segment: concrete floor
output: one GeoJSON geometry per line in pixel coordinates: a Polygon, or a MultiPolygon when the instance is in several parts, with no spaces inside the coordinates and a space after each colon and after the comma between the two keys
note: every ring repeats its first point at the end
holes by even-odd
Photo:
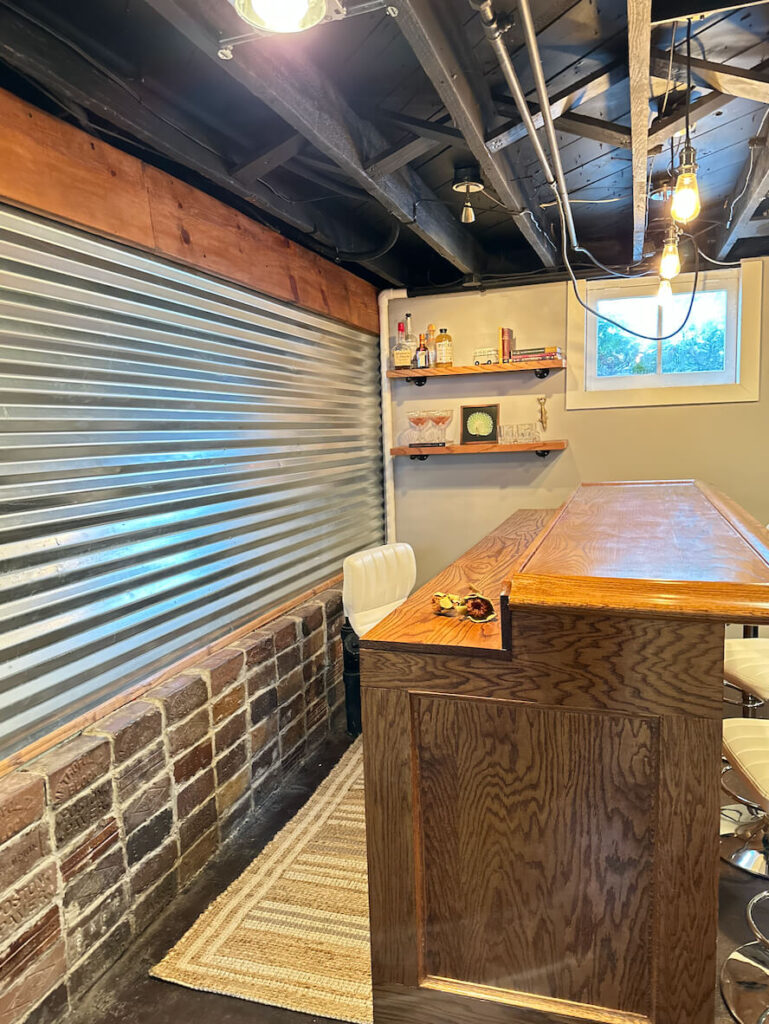
{"type": "MultiPolygon", "coordinates": [[[[279,794],[275,795],[239,833],[133,947],[97,985],[76,1011],[67,1016],[67,1024],[188,1024],[209,1020],[221,1024],[329,1024],[328,1019],[299,1014],[234,998],[199,992],[150,978],[148,972],[186,932],[211,902],[241,874],[251,861],[302,806],[349,745],[345,736],[330,740],[279,794]]],[[[744,914],[749,898],[769,885],[722,862],[720,888],[719,964],[734,948],[752,939],[744,914]]],[[[715,1024],[728,1024],[733,1020],[717,993],[715,1024]]]]}

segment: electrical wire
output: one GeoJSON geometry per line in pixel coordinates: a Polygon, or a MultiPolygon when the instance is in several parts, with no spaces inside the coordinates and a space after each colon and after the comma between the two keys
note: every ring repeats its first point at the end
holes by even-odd
{"type": "Polygon", "coordinates": [[[742,265],[739,261],[726,262],[717,260],[709,256],[700,249],[698,248],[699,256],[708,262],[717,266],[731,268],[737,268],[742,265]]]}
{"type": "Polygon", "coordinates": [[[692,237],[688,233],[682,232],[683,235],[691,240],[695,253],[695,274],[689,306],[684,320],[675,330],[664,336],[649,335],[636,331],[601,313],[589,306],[582,298],[579,293],[577,280],[569,260],[567,241],[567,232],[565,218],[561,203],[559,201],[559,213],[562,231],[562,256],[571,280],[573,292],[578,302],[586,311],[626,333],[643,340],[656,341],[664,341],[673,338],[683,330],[690,319],[694,306],[700,271],[699,262],[699,249],[692,237]]]}
{"type": "MultiPolygon", "coordinates": [[[[755,147],[750,146],[750,157],[744,185],[742,189],[736,197],[732,200],[726,225],[727,231],[731,225],[735,206],[739,200],[743,197],[749,187],[754,161],[755,147]]],[[[769,108],[762,119],[757,135],[760,137],[769,116],[769,108]]]]}

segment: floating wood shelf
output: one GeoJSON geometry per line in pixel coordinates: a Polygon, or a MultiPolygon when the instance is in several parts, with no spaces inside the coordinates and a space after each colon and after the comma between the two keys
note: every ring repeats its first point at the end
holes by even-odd
{"type": "Polygon", "coordinates": [[[404,379],[417,385],[424,385],[428,377],[528,371],[532,372],[540,379],[547,377],[552,370],[561,369],[566,366],[566,361],[562,359],[544,359],[508,364],[477,365],[467,366],[437,367],[425,370],[410,369],[388,370],[386,375],[390,379],[404,379]]]}
{"type": "Polygon", "coordinates": [[[552,451],[564,451],[568,446],[568,440],[552,440],[518,444],[493,444],[480,442],[467,444],[448,445],[444,447],[421,446],[417,447],[405,446],[391,448],[390,453],[392,457],[405,456],[422,461],[431,456],[458,455],[472,455],[506,453],[534,452],[538,456],[543,458],[548,456],[552,451]]]}

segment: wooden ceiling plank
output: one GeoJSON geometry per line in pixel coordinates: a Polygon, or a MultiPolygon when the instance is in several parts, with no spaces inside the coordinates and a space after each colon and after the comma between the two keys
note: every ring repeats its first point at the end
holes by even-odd
{"type": "Polygon", "coordinates": [[[371,161],[366,164],[366,169],[373,177],[389,174],[394,172],[441,146],[434,138],[419,137],[399,146],[390,147],[379,154],[371,161]]]}
{"type": "Polygon", "coordinates": [[[649,86],[651,31],[651,0],[627,0],[628,20],[628,59],[630,86],[631,144],[633,187],[633,236],[632,245],[633,261],[638,260],[642,257],[646,222],[649,119],[649,86]]]}
{"type": "MultiPolygon", "coordinates": [[[[769,76],[766,72],[764,64],[748,69],[733,65],[721,64],[695,57],[691,57],[692,77],[706,86],[719,92],[761,103],[769,103],[769,76]]],[[[659,77],[667,78],[670,61],[670,53],[664,50],[654,49],[651,56],[652,72],[659,77]]],[[[673,55],[673,67],[678,70],[687,68],[687,60],[684,55],[677,53],[673,55]]]]}
{"type": "MultiPolygon", "coordinates": [[[[686,113],[683,105],[680,106],[672,113],[656,119],[652,124],[649,134],[649,146],[650,150],[667,142],[685,127],[686,113]]],[[[714,91],[695,99],[690,106],[689,116],[692,122],[704,117],[728,104],[735,97],[714,91]]]]}
{"type": "Polygon", "coordinates": [[[755,225],[751,220],[757,208],[769,193],[769,129],[765,128],[760,138],[762,143],[754,149],[750,172],[746,181],[744,175],[740,175],[732,197],[726,204],[726,213],[727,219],[720,231],[717,243],[717,258],[725,260],[739,238],[756,234],[755,225]]]}
{"type": "Polygon", "coordinates": [[[631,131],[628,127],[604,121],[600,119],[577,114],[573,112],[568,112],[556,119],[554,125],[557,130],[597,141],[613,147],[631,149],[631,131]]]}
{"type": "Polygon", "coordinates": [[[453,26],[432,0],[401,0],[397,23],[481,169],[486,184],[509,211],[518,228],[544,265],[550,267],[556,265],[557,257],[554,245],[545,231],[540,212],[522,184],[522,172],[508,152],[490,153],[486,145],[486,138],[498,116],[495,109],[488,84],[476,59],[461,31],[452,31],[453,26]]]}
{"type": "Polygon", "coordinates": [[[376,177],[366,170],[365,161],[387,147],[387,141],[374,126],[357,115],[332,83],[287,41],[276,39],[262,40],[257,58],[246,49],[235,48],[232,60],[220,61],[217,55],[220,45],[214,32],[202,24],[177,0],[148,0],[149,5],[254,96],[273,110],[322,153],[336,163],[354,183],[368,192],[388,211],[463,273],[481,273],[485,268],[488,258],[474,239],[411,168],[376,177]]]}
{"type": "Polygon", "coordinates": [[[397,127],[406,129],[416,135],[446,144],[455,143],[465,143],[461,131],[442,120],[432,121],[421,119],[406,114],[384,109],[378,108],[367,112],[371,120],[391,124],[397,127]]]}
{"type": "Polygon", "coordinates": [[[280,141],[264,150],[256,157],[232,169],[232,175],[243,182],[248,183],[256,182],[262,177],[291,159],[299,153],[304,142],[303,136],[294,132],[288,132],[280,141]]]}

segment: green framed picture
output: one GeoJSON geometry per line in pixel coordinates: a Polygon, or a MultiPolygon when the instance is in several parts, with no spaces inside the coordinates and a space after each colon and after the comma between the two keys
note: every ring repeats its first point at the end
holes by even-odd
{"type": "Polygon", "coordinates": [[[461,406],[461,444],[479,443],[494,444],[498,443],[499,404],[479,406],[461,406]]]}

